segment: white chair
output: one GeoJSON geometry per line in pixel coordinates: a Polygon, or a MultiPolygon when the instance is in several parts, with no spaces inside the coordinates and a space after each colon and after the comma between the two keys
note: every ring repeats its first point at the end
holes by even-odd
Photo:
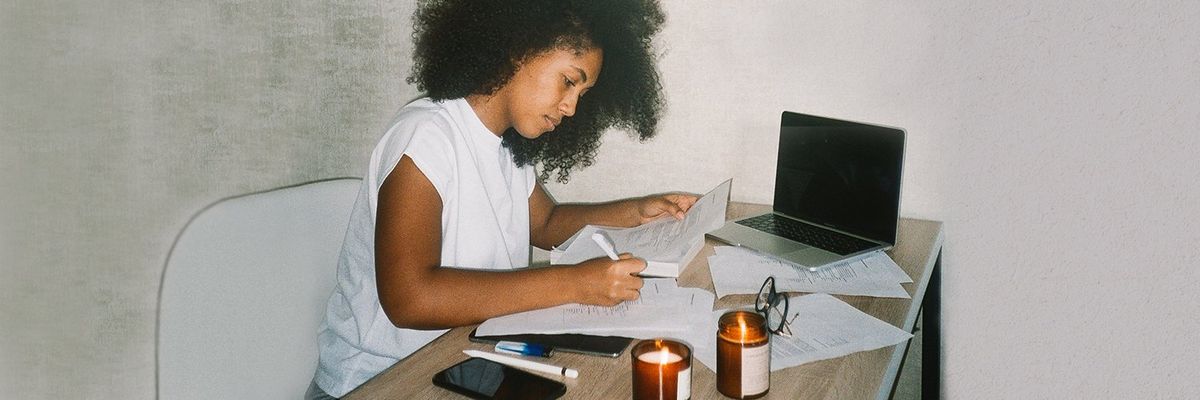
{"type": "Polygon", "coordinates": [[[315,371],[317,356],[316,334],[336,278],[336,262],[361,180],[348,178],[309,183],[221,200],[199,212],[181,231],[168,257],[159,294],[157,345],[157,390],[160,399],[301,399],[315,371]]]}

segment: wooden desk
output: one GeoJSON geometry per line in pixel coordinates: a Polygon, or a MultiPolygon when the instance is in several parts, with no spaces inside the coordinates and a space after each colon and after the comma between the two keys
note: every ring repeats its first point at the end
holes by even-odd
{"type": "MultiPolygon", "coordinates": [[[[938,284],[935,266],[939,263],[943,236],[942,222],[903,218],[899,225],[898,243],[888,254],[913,278],[914,283],[904,285],[913,299],[891,299],[851,296],[836,296],[858,309],[912,333],[923,301],[926,305],[924,339],[923,386],[932,385],[932,398],[936,398],[938,370],[937,291],[925,296],[926,288],[938,284]]],[[[779,399],[786,398],[887,399],[890,395],[909,343],[905,342],[897,345],[772,372],[769,398],[779,399]]],[[[461,396],[432,385],[431,378],[437,372],[467,358],[461,351],[465,349],[491,350],[491,346],[470,342],[467,337],[475,325],[453,329],[346,395],[344,399],[443,398],[453,399],[461,396]]],[[[631,397],[631,360],[627,351],[616,359],[557,352],[548,362],[580,370],[580,379],[552,378],[564,382],[567,387],[565,399],[621,399],[631,397]]],[[[717,243],[709,238],[704,248],[686,268],[678,280],[680,286],[705,288],[714,291],[707,261],[717,243]]],[[[715,387],[716,373],[694,360],[692,383],[692,399],[723,399],[715,387]]],[[[770,206],[731,203],[727,215],[731,219],[768,211],[770,206]]],[[[717,300],[714,309],[735,307],[753,303],[753,295],[733,295],[717,300]]]]}

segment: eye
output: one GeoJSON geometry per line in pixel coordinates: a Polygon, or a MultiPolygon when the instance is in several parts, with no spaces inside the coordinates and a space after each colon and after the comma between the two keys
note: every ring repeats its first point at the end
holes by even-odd
{"type": "Polygon", "coordinates": [[[568,88],[572,88],[576,86],[576,82],[571,79],[572,78],[565,76],[567,75],[563,75],[564,81],[566,85],[568,88]]]}

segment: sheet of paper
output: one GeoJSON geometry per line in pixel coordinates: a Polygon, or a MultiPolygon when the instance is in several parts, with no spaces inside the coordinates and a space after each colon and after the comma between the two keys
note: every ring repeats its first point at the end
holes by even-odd
{"type": "Polygon", "coordinates": [[[769,276],[774,276],[778,291],[840,294],[892,298],[910,298],[909,294],[900,284],[913,282],[903,270],[882,251],[862,259],[828,267],[814,272],[746,248],[733,246],[720,246],[715,248],[715,254],[708,259],[712,280],[718,298],[731,294],[754,294],[759,291],[764,280],[769,276]]]}
{"type": "Polygon", "coordinates": [[[525,312],[489,319],[478,327],[478,335],[497,335],[533,333],[540,334],[572,333],[639,338],[668,337],[678,337],[689,332],[701,330],[708,323],[715,298],[713,294],[703,289],[678,287],[674,279],[646,279],[639,299],[625,302],[612,307],[572,304],[525,312]]]}
{"type": "MultiPolygon", "coordinates": [[[[883,321],[877,319],[830,295],[818,293],[809,295],[791,297],[788,318],[792,320],[793,337],[773,335],[771,339],[771,372],[810,362],[834,358],[862,351],[867,351],[897,344],[909,339],[912,335],[883,321]]],[[[713,311],[710,318],[712,330],[693,332],[687,335],[692,343],[695,358],[715,372],[716,360],[716,321],[726,310],[713,311]]]]}
{"type": "Polygon", "coordinates": [[[604,252],[594,241],[590,240],[591,234],[599,230],[605,230],[613,240],[617,253],[629,253],[637,257],[650,261],[673,263],[687,262],[683,258],[698,240],[702,240],[705,233],[721,227],[725,221],[725,212],[728,201],[731,180],[726,180],[703,196],[690,208],[682,221],[671,217],[665,217],[637,227],[620,229],[587,225],[551,253],[551,264],[574,264],[594,258],[606,256],[604,252]]]}

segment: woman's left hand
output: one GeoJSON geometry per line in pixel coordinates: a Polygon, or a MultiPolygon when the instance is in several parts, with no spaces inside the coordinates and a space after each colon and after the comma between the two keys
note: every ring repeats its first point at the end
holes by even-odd
{"type": "Polygon", "coordinates": [[[641,198],[635,201],[636,210],[639,218],[638,224],[644,224],[659,218],[665,215],[670,215],[678,220],[682,220],[685,216],[685,213],[695,204],[698,199],[695,195],[679,193],[671,193],[673,194],[654,195],[641,198]]]}

